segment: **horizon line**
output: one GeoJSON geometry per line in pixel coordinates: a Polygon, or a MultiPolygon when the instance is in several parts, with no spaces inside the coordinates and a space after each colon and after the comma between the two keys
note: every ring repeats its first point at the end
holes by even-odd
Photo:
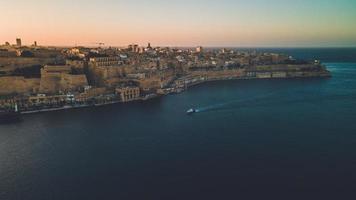
{"type": "MultiPolygon", "coordinates": [[[[200,47],[200,46],[204,48],[262,48],[260,49],[267,48],[281,48],[285,49],[292,48],[356,48],[356,45],[340,45],[320,46],[316,45],[306,46],[301,46],[297,45],[295,46],[291,45],[281,46],[275,45],[277,46],[269,45],[255,45],[227,46],[221,45],[223,46],[213,45],[196,45],[192,46],[178,45],[152,45],[152,47],[161,47],[166,48],[164,47],[177,48],[193,48],[200,47]]],[[[51,45],[53,44],[45,45],[39,45],[36,47],[59,47],[63,48],[74,47],[80,47],[101,48],[124,48],[130,45],[131,44],[135,44],[137,43],[130,43],[130,44],[124,45],[51,45]]],[[[23,45],[20,47],[33,47],[33,44],[28,44],[30,45],[25,44],[27,45],[23,45]]],[[[10,46],[16,46],[16,44],[10,44],[10,46]]],[[[145,47],[145,45],[139,45],[139,47],[145,47]]],[[[2,44],[1,46],[7,46],[3,44],[2,44]]]]}

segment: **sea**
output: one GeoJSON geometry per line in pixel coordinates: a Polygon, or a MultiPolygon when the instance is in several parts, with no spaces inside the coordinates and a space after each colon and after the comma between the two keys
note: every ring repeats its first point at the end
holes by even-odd
{"type": "Polygon", "coordinates": [[[311,60],[320,59],[332,74],[332,78],[291,79],[285,80],[240,80],[211,82],[195,86],[182,93],[142,102],[138,102],[72,110],[25,115],[21,123],[0,125],[0,200],[40,200],[143,199],[167,200],[175,199],[356,199],[356,48],[350,48],[286,48],[284,49],[257,49],[257,51],[285,53],[300,59],[311,60]],[[191,108],[196,108],[199,112],[187,116],[186,111],[191,108]]]}

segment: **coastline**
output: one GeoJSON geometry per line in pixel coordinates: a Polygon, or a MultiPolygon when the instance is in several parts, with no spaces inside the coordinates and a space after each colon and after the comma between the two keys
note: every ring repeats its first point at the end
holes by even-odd
{"type": "Polygon", "coordinates": [[[325,78],[331,78],[332,76],[330,72],[325,74],[319,74],[319,76],[312,76],[290,77],[284,78],[278,77],[268,78],[246,77],[229,77],[217,78],[205,79],[185,84],[185,87],[166,88],[170,91],[160,94],[153,94],[144,96],[137,99],[126,102],[120,101],[112,101],[103,103],[89,104],[63,105],[65,106],[60,107],[40,109],[35,110],[21,111],[19,112],[23,115],[35,114],[49,112],[53,112],[60,111],[77,109],[86,108],[99,107],[116,104],[132,102],[145,101],[162,97],[167,95],[176,94],[184,92],[189,88],[195,86],[211,82],[227,81],[242,80],[279,80],[302,79],[309,79],[316,78],[320,79],[325,78]]]}

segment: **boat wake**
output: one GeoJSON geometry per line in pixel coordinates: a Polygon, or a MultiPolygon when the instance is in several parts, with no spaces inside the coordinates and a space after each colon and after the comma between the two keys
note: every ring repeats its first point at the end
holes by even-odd
{"type": "Polygon", "coordinates": [[[198,108],[194,111],[197,113],[207,112],[222,111],[232,111],[238,109],[249,107],[256,107],[267,106],[269,107],[274,106],[289,105],[301,103],[315,104],[316,105],[322,101],[332,101],[341,99],[345,100],[349,99],[350,100],[356,100],[356,96],[353,92],[348,94],[328,94],[316,96],[309,96],[301,98],[295,98],[291,99],[285,96],[281,96],[279,99],[275,97],[271,98],[268,96],[251,98],[247,99],[231,101],[229,102],[216,104],[204,107],[198,108]]]}
{"type": "Polygon", "coordinates": [[[213,111],[218,110],[227,109],[237,104],[241,105],[245,105],[247,103],[258,102],[262,101],[267,98],[276,93],[273,92],[262,96],[247,98],[221,103],[216,104],[208,106],[197,108],[196,108],[195,112],[197,113],[213,111]]]}

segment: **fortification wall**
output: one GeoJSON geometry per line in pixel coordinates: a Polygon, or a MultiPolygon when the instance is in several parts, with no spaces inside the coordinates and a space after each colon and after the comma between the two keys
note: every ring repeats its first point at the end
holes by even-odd
{"type": "Polygon", "coordinates": [[[245,71],[241,69],[237,70],[230,70],[212,71],[194,71],[190,73],[193,76],[201,76],[205,77],[209,79],[216,78],[220,78],[233,77],[235,78],[245,76],[245,71]]]}
{"type": "Polygon", "coordinates": [[[35,78],[27,79],[21,76],[10,76],[8,77],[0,77],[0,95],[6,95],[15,93],[19,93],[23,94],[24,93],[30,93],[35,92],[39,90],[40,83],[40,79],[39,78],[35,78]]]}
{"type": "Polygon", "coordinates": [[[62,74],[62,84],[65,88],[74,89],[75,89],[89,85],[87,79],[85,75],[78,75],[62,74]]]}
{"type": "Polygon", "coordinates": [[[43,93],[55,93],[61,89],[61,83],[60,85],[61,80],[60,76],[47,76],[45,77],[41,77],[40,84],[40,92],[43,93]]]}
{"type": "Polygon", "coordinates": [[[14,68],[12,69],[18,68],[27,67],[35,65],[44,65],[52,63],[53,63],[57,60],[54,58],[35,58],[17,57],[0,57],[0,66],[3,66],[7,68],[14,68]]]}
{"type": "Polygon", "coordinates": [[[138,80],[139,84],[141,88],[161,88],[162,84],[161,79],[157,77],[150,77],[152,78],[141,79],[143,80],[138,80]]]}
{"type": "Polygon", "coordinates": [[[40,92],[43,93],[56,93],[59,91],[64,91],[62,92],[77,90],[84,87],[88,85],[88,83],[87,79],[85,75],[75,75],[65,74],[53,75],[53,74],[50,76],[46,76],[41,78],[40,85],[40,92]]]}

